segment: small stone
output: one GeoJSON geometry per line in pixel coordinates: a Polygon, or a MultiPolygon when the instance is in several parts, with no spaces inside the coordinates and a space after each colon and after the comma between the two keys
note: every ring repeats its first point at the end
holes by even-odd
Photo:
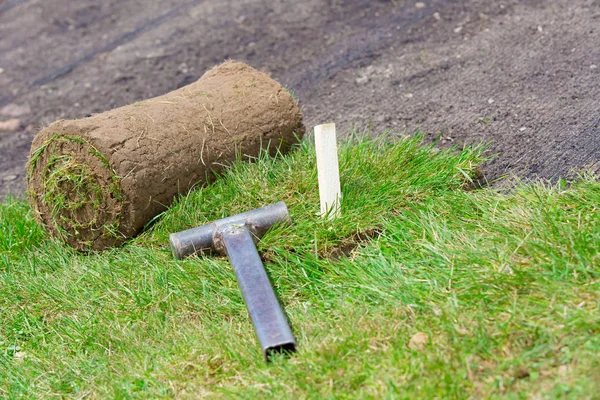
{"type": "Polygon", "coordinates": [[[421,9],[426,7],[426,4],[423,2],[418,2],[414,4],[417,9],[421,9]]]}
{"type": "Polygon", "coordinates": [[[592,64],[591,66],[590,64],[590,69],[594,69],[598,68],[598,66],[594,64],[592,64]]]}
{"type": "Polygon", "coordinates": [[[184,74],[187,74],[189,71],[189,69],[186,63],[181,63],[178,67],[178,71],[179,71],[184,74]]]}
{"type": "Polygon", "coordinates": [[[412,336],[409,341],[408,346],[411,350],[423,350],[428,343],[429,343],[429,339],[428,335],[424,332],[418,332],[412,336]]]}
{"type": "Polygon", "coordinates": [[[366,84],[369,80],[368,76],[364,75],[355,80],[355,82],[359,85],[366,84]]]}
{"type": "Polygon", "coordinates": [[[31,112],[31,108],[28,104],[24,104],[20,105],[15,103],[10,103],[1,109],[0,112],[2,114],[11,117],[19,117],[23,115],[28,114],[31,112]]]}
{"type": "Polygon", "coordinates": [[[2,68],[0,68],[0,73],[1,75],[4,71],[4,69],[2,68]]]}
{"type": "Polygon", "coordinates": [[[522,132],[526,130],[528,128],[524,127],[522,127],[518,130],[522,132]]]}
{"type": "Polygon", "coordinates": [[[26,354],[26,352],[22,351],[18,351],[13,354],[14,359],[19,360],[21,360],[25,358],[26,354]]]}
{"type": "Polygon", "coordinates": [[[488,101],[488,104],[493,104],[494,103],[494,99],[490,98],[488,101]]]}
{"type": "Polygon", "coordinates": [[[463,28],[462,26],[459,26],[455,28],[454,31],[455,33],[459,33],[461,32],[463,28]]]}
{"type": "Polygon", "coordinates": [[[12,131],[16,130],[20,127],[21,123],[22,122],[18,119],[10,119],[6,121],[0,121],[0,131],[12,131]]]}
{"type": "Polygon", "coordinates": [[[16,179],[17,177],[17,175],[8,175],[3,178],[4,181],[12,181],[16,179]]]}
{"type": "Polygon", "coordinates": [[[413,94],[411,93],[406,93],[404,96],[409,99],[413,98],[413,94]]]}
{"type": "Polygon", "coordinates": [[[455,324],[454,327],[458,334],[459,333],[461,335],[468,335],[469,333],[469,331],[465,328],[459,325],[455,324]]]}
{"type": "Polygon", "coordinates": [[[441,19],[441,14],[440,16],[439,12],[435,12],[433,15],[434,19],[438,21],[442,20],[441,19]]]}
{"type": "Polygon", "coordinates": [[[558,375],[564,375],[568,373],[569,371],[569,366],[567,365],[560,365],[557,369],[558,375]]]}
{"type": "Polygon", "coordinates": [[[537,29],[538,32],[542,33],[543,31],[543,27],[542,26],[538,26],[537,29]]]}

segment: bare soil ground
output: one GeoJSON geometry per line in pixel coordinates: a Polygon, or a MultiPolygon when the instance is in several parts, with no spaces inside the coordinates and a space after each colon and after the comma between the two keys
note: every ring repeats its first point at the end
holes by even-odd
{"type": "Polygon", "coordinates": [[[441,145],[486,141],[497,158],[486,164],[483,172],[489,181],[507,174],[528,178],[552,179],[583,170],[600,170],[600,0],[541,0],[482,2],[473,0],[383,1],[263,1],[167,0],[152,2],[138,0],[74,1],[62,0],[0,0],[0,199],[8,193],[23,195],[25,163],[33,136],[42,127],[60,118],[78,118],[167,92],[198,79],[211,66],[229,58],[246,61],[294,90],[304,111],[306,126],[334,120],[344,134],[353,126],[377,133],[388,128],[401,135],[419,128],[441,145]]]}

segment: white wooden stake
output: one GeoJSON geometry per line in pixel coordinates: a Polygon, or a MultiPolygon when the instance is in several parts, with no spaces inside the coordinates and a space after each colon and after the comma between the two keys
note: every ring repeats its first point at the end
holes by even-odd
{"type": "Polygon", "coordinates": [[[321,216],[331,219],[341,216],[341,211],[340,207],[341,201],[341,195],[336,137],[335,123],[318,125],[314,127],[316,153],[318,173],[318,183],[320,195],[320,204],[321,216]]]}

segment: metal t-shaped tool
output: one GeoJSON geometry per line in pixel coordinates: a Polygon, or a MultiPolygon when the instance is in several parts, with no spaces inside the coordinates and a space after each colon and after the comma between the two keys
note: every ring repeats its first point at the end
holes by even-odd
{"type": "Polygon", "coordinates": [[[236,277],[263,351],[264,357],[268,362],[271,354],[285,352],[295,352],[296,343],[283,311],[271,286],[256,248],[254,240],[258,240],[275,223],[288,224],[292,222],[284,201],[268,206],[225,218],[203,226],[176,233],[170,235],[170,242],[174,256],[178,259],[207,250],[214,250],[227,255],[234,269],[236,277]]]}

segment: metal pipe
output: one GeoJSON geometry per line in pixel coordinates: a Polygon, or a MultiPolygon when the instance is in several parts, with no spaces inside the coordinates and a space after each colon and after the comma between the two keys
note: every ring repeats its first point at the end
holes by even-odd
{"type": "Polygon", "coordinates": [[[263,352],[265,360],[269,361],[271,354],[286,352],[295,352],[296,343],[289,327],[284,313],[272,288],[254,243],[251,233],[243,227],[230,226],[221,231],[219,236],[223,243],[225,251],[234,269],[236,277],[263,352]]]}

